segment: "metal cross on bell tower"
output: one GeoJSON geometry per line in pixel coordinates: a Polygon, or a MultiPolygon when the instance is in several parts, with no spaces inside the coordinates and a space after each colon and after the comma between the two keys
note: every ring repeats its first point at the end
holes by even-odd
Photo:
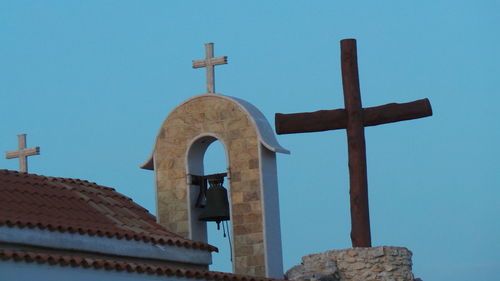
{"type": "Polygon", "coordinates": [[[6,158],[9,159],[15,158],[19,158],[19,172],[22,172],[27,173],[28,171],[27,157],[30,156],[35,155],[39,155],[40,153],[40,147],[38,147],[26,148],[26,134],[22,134],[18,135],[18,150],[6,152],[6,158]]]}
{"type": "Polygon", "coordinates": [[[213,43],[206,43],[205,46],[206,58],[201,60],[194,60],[192,67],[195,68],[199,68],[206,67],[206,75],[207,93],[215,93],[214,68],[215,65],[227,64],[227,56],[225,56],[214,58],[213,43]]]}

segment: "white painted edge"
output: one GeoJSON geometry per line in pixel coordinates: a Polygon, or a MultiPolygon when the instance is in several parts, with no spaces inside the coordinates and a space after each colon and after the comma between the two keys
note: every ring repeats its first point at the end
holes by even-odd
{"type": "Polygon", "coordinates": [[[83,235],[76,233],[63,233],[56,231],[51,232],[47,230],[0,226],[0,242],[14,244],[21,244],[29,246],[45,247],[64,250],[73,250],[93,252],[103,254],[125,256],[139,258],[145,258],[158,259],[168,261],[204,265],[208,265],[212,263],[211,253],[204,250],[183,248],[175,246],[147,243],[140,241],[93,236],[83,235]]]}
{"type": "Polygon", "coordinates": [[[264,176],[262,172],[263,163],[262,154],[262,148],[259,144],[258,149],[259,168],[260,180],[259,178],[260,184],[261,203],[262,217],[262,227],[263,233],[262,231],[263,236],[264,256],[265,276],[269,278],[270,272],[270,270],[268,266],[269,256],[268,241],[266,223],[266,214],[265,193],[264,188],[265,181],[264,176]]]}
{"type": "Polygon", "coordinates": [[[86,267],[82,265],[72,266],[65,266],[58,264],[42,263],[22,261],[16,261],[12,259],[10,260],[0,260],[0,278],[3,280],[30,281],[36,280],[41,281],[67,280],[76,281],[101,280],[112,281],[201,281],[208,281],[205,279],[193,278],[152,274],[133,272],[129,272],[126,270],[119,271],[114,269],[109,270],[104,267],[100,268],[86,267]]]}
{"type": "MultiPolygon", "coordinates": [[[[159,225],[160,224],[160,220],[158,215],[159,213],[158,195],[158,185],[159,187],[158,181],[159,181],[156,173],[155,171],[154,176],[155,190],[154,194],[155,198],[155,215],[156,221],[159,225]]],[[[156,161],[153,157],[153,165],[156,166],[156,161]]]]}
{"type": "MultiPolygon", "coordinates": [[[[167,121],[170,114],[187,103],[194,99],[206,96],[211,96],[232,101],[239,105],[244,112],[246,112],[252,122],[257,129],[257,132],[260,143],[265,147],[271,151],[286,154],[290,154],[290,151],[282,147],[278,142],[270,124],[260,110],[250,103],[242,99],[230,96],[219,94],[200,94],[202,95],[197,95],[186,100],[174,108],[162,123],[163,124],[167,121]]],[[[142,169],[154,170],[154,165],[153,161],[154,153],[158,140],[159,134],[157,134],[154,147],[150,157],[140,166],[142,169]]]]}
{"type": "Polygon", "coordinates": [[[266,277],[270,278],[283,279],[284,274],[283,265],[281,230],[280,216],[278,186],[277,169],[275,153],[264,149],[259,145],[258,151],[259,155],[260,182],[261,202],[263,221],[263,230],[266,277]],[[271,164],[269,161],[269,156],[266,155],[266,152],[274,156],[271,164]],[[275,170],[273,174],[266,173],[270,168],[275,170]]]}

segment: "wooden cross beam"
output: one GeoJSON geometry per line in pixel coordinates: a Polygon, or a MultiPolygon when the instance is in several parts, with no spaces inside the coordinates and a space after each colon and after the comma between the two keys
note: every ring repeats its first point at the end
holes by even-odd
{"type": "Polygon", "coordinates": [[[26,134],[21,134],[19,135],[18,136],[18,150],[14,151],[10,151],[6,153],[6,158],[9,159],[15,158],[19,158],[19,171],[22,172],[27,173],[28,171],[27,157],[30,156],[35,155],[39,155],[40,153],[40,149],[37,145],[37,147],[30,148],[26,148],[26,134]]]}
{"type": "Polygon", "coordinates": [[[205,46],[206,58],[202,60],[194,60],[192,67],[195,68],[199,68],[206,67],[206,73],[207,93],[215,93],[214,66],[217,65],[227,64],[227,56],[225,56],[214,58],[213,43],[206,43],[205,46]]]}
{"type": "Polygon", "coordinates": [[[425,117],[433,115],[429,99],[424,99],[402,104],[393,103],[376,107],[362,108],[359,83],[356,43],[354,39],[341,40],[341,62],[345,109],[323,110],[307,113],[284,114],[276,113],[275,118],[275,126],[277,134],[285,134],[322,131],[340,129],[346,129],[348,142],[348,158],[350,186],[351,230],[351,239],[353,247],[371,247],[371,238],[368,199],[367,167],[366,162],[366,150],[364,132],[364,127],[425,117]]]}

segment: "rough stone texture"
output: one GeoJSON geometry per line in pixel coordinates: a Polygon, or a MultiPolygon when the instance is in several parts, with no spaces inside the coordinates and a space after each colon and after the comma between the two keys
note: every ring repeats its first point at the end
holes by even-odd
{"type": "Polygon", "coordinates": [[[157,188],[158,212],[159,222],[169,229],[184,236],[189,238],[189,225],[187,197],[186,168],[186,156],[191,142],[200,135],[206,133],[215,134],[228,150],[232,211],[231,216],[233,231],[235,273],[258,276],[265,276],[263,217],[260,185],[261,179],[259,157],[259,146],[258,133],[253,123],[239,105],[227,99],[213,95],[204,95],[187,101],[172,112],[162,126],[159,133],[154,153],[157,188]]]}
{"type": "Polygon", "coordinates": [[[380,246],[371,248],[353,248],[342,250],[332,250],[321,253],[304,256],[301,264],[294,267],[287,271],[286,278],[290,280],[304,280],[317,281],[315,280],[330,281],[415,281],[412,271],[412,253],[405,247],[380,246]]]}

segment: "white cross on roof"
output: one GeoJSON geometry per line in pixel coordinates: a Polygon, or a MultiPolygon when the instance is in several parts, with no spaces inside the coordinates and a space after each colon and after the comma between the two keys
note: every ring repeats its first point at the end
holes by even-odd
{"type": "Polygon", "coordinates": [[[217,65],[227,64],[227,56],[225,56],[214,58],[213,43],[206,43],[205,46],[206,58],[201,60],[193,60],[193,68],[197,68],[206,67],[207,93],[215,93],[214,66],[217,65]]]}
{"type": "Polygon", "coordinates": [[[18,147],[19,149],[14,151],[10,151],[6,153],[6,158],[9,159],[15,158],[19,158],[19,171],[27,173],[28,172],[27,157],[30,156],[35,155],[39,155],[40,153],[40,147],[26,148],[26,134],[22,134],[18,135],[18,147]]]}

